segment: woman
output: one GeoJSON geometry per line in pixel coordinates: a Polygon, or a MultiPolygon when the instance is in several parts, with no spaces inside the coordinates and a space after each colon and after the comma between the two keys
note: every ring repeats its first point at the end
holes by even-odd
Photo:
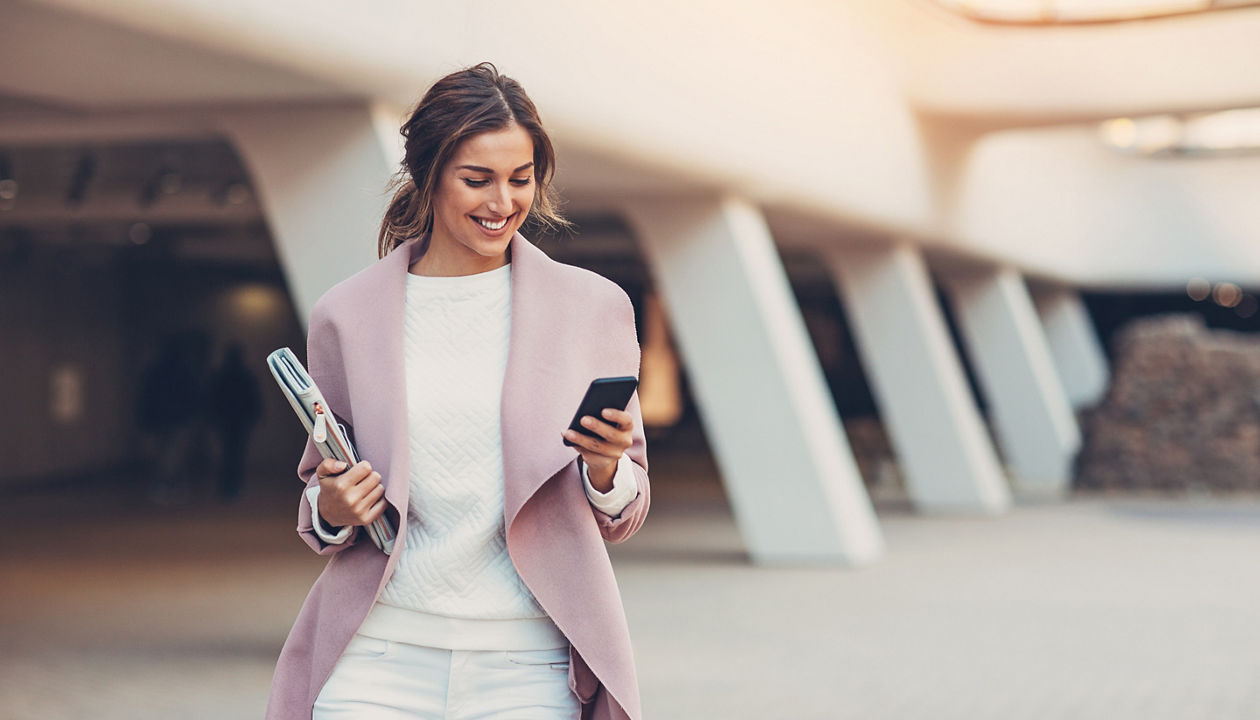
{"type": "Polygon", "coordinates": [[[528,219],[561,224],[548,191],[555,155],[535,109],[519,85],[485,63],[450,75],[433,85],[402,128],[406,150],[400,187],[381,226],[380,261],[329,290],[313,307],[308,336],[308,367],[330,405],[350,430],[364,462],[348,468],[320,457],[309,443],[297,471],[308,487],[300,501],[298,532],[316,552],[332,556],[305,603],[278,660],[268,718],[639,718],[640,708],[628,630],[604,542],[622,542],[641,527],[650,499],[638,399],[583,420],[598,439],[565,430],[588,384],[597,377],[637,375],[639,356],[631,304],[620,288],[596,274],[552,261],[516,232],[528,219]],[[394,551],[387,557],[358,529],[385,513],[399,529],[394,551]]]}

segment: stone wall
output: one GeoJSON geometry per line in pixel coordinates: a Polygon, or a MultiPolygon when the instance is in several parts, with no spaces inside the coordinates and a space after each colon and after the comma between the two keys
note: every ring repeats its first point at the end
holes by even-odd
{"type": "Polygon", "coordinates": [[[1201,318],[1192,314],[1144,318],[1134,321],[1115,334],[1111,388],[1100,406],[1087,414],[1083,421],[1084,443],[1077,464],[1077,487],[1094,489],[1219,490],[1260,489],[1260,337],[1229,331],[1206,328],[1201,318]]]}

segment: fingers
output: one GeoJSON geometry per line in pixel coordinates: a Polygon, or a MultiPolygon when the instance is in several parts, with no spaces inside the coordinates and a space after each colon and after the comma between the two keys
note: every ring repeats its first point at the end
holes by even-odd
{"type": "Polygon", "coordinates": [[[357,515],[366,522],[370,522],[369,513],[379,504],[383,504],[384,493],[385,489],[383,485],[379,483],[364,494],[362,498],[352,505],[357,515]]]}
{"type": "Polygon", "coordinates": [[[364,461],[334,474],[324,475],[324,471],[335,471],[337,467],[345,464],[334,461],[324,461],[316,471],[320,476],[321,493],[319,503],[321,516],[330,523],[336,525],[360,525],[369,523],[382,514],[385,505],[384,494],[385,490],[380,473],[371,470],[370,464],[364,461]]]}
{"type": "Polygon", "coordinates": [[[347,467],[347,463],[331,458],[324,459],[317,467],[316,472],[317,476],[321,478],[333,476],[343,472],[347,467]]]}
{"type": "Polygon", "coordinates": [[[340,488],[346,505],[351,508],[357,508],[373,493],[379,491],[383,494],[384,488],[381,475],[374,471],[364,475],[363,477],[340,488]]]}
{"type": "Polygon", "coordinates": [[[584,416],[580,421],[583,427],[595,433],[609,444],[622,450],[631,446],[632,440],[633,419],[626,413],[609,408],[603,411],[604,419],[600,419],[590,416],[584,416]]]}
{"type": "Polygon", "coordinates": [[[387,503],[383,498],[371,506],[364,516],[361,524],[367,525],[379,519],[384,513],[387,503]]]}
{"type": "Polygon", "coordinates": [[[633,430],[634,426],[633,417],[627,412],[613,408],[605,408],[602,412],[603,420],[606,422],[615,426],[619,429],[628,432],[633,430]]]}
{"type": "Polygon", "coordinates": [[[352,487],[362,482],[372,474],[371,464],[366,461],[361,461],[347,469],[344,462],[332,460],[325,460],[317,468],[317,476],[320,480],[322,486],[329,485],[342,488],[352,487]]]}
{"type": "Polygon", "coordinates": [[[604,423],[598,423],[592,418],[583,418],[583,425],[594,432],[603,433],[598,437],[592,437],[573,430],[566,430],[563,436],[579,448],[579,452],[584,451],[616,460],[632,445],[632,435],[627,431],[620,431],[604,423]]]}
{"type": "Polygon", "coordinates": [[[355,465],[342,476],[347,488],[354,488],[364,493],[381,482],[381,474],[372,470],[370,463],[364,461],[355,465]]]}
{"type": "Polygon", "coordinates": [[[564,436],[580,450],[586,450],[598,454],[612,454],[612,449],[607,441],[597,437],[593,437],[571,430],[566,430],[564,436]]]}

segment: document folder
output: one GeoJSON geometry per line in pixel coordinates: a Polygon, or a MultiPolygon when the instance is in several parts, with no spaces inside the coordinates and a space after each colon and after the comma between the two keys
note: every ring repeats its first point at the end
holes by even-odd
{"type": "MultiPolygon", "coordinates": [[[[359,459],[344,427],[338,423],[322,394],[297,357],[286,347],[272,352],[267,358],[268,366],[277,383],[323,457],[340,460],[350,464],[358,463],[359,459]]],[[[383,515],[365,528],[374,543],[387,554],[392,553],[396,533],[389,520],[383,515]]]]}

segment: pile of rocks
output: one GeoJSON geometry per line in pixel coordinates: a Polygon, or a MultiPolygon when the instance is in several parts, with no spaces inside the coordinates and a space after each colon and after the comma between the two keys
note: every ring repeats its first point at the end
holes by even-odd
{"type": "Polygon", "coordinates": [[[1225,490],[1260,489],[1260,338],[1231,331],[1207,329],[1199,316],[1189,315],[1149,317],[1134,321],[1115,335],[1111,386],[1102,404],[1087,415],[1083,422],[1084,442],[1077,464],[1077,484],[1081,488],[1182,490],[1193,489],[1225,490]]]}

